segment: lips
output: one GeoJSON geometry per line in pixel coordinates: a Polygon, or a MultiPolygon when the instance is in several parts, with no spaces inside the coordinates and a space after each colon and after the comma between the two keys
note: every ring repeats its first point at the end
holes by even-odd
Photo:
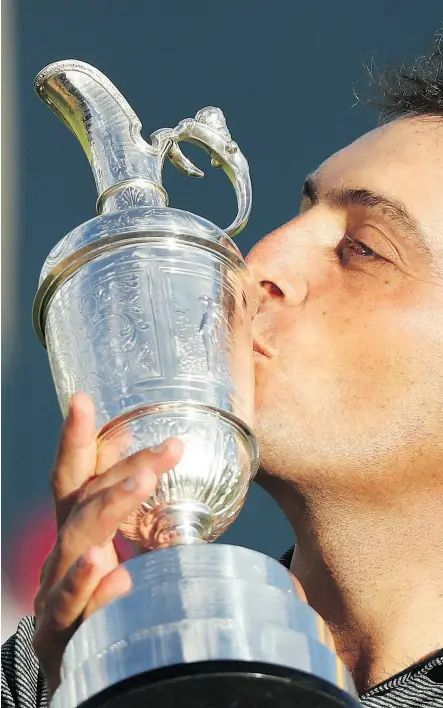
{"type": "Polygon", "coordinates": [[[271,358],[272,354],[269,348],[261,342],[257,340],[254,340],[253,345],[253,351],[268,358],[271,358]]]}

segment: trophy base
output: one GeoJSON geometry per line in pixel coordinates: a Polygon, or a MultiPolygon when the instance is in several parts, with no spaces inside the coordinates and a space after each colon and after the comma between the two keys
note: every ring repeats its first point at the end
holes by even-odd
{"type": "Polygon", "coordinates": [[[52,708],[75,708],[80,705],[126,708],[125,703],[165,707],[214,708],[278,705],[308,708],[356,706],[357,693],[351,675],[336,653],[332,637],[325,622],[300,596],[292,575],[277,561],[249,549],[218,544],[203,544],[171,547],[134,558],[124,564],[132,579],[132,590],[89,616],[79,627],[66,647],[62,662],[61,683],[52,700],[52,708]]]}
{"type": "Polygon", "coordinates": [[[356,708],[360,705],[358,700],[329,682],[297,670],[259,662],[229,661],[212,661],[183,665],[175,665],[135,676],[105,690],[81,704],[82,708],[125,708],[129,705],[134,708],[206,708],[294,708],[356,708]]]}

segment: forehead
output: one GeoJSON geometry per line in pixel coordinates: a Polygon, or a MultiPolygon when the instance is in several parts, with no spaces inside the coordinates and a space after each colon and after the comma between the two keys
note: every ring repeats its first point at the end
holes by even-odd
{"type": "Polygon", "coordinates": [[[315,176],[321,192],[334,188],[367,189],[401,201],[407,209],[419,222],[431,246],[438,249],[443,248],[443,119],[431,117],[421,118],[412,118],[408,117],[394,121],[367,134],[333,156],[320,166],[315,176]]]}

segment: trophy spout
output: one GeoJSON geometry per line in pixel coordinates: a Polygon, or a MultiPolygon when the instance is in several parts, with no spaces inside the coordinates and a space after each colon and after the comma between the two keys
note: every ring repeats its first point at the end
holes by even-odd
{"type": "Polygon", "coordinates": [[[98,192],[97,208],[98,214],[123,210],[138,206],[167,206],[168,197],[161,180],[161,172],[165,158],[171,146],[171,140],[165,140],[153,147],[141,137],[141,122],[126,100],[106,76],[86,63],[74,60],[66,60],[50,64],[38,74],[35,80],[35,88],[38,95],[71,130],[80,142],[92,168],[98,192]]]}
{"type": "Polygon", "coordinates": [[[231,137],[223,114],[220,109],[210,106],[200,110],[194,118],[181,121],[176,128],[162,128],[151,135],[151,145],[141,137],[141,122],[126,100],[108,78],[92,66],[76,60],[65,60],[48,65],[37,76],[34,83],[37,94],[71,130],[81,143],[90,163],[98,191],[97,210],[99,214],[123,211],[131,207],[168,206],[168,196],[162,184],[162,171],[165,159],[169,158],[179,170],[192,177],[203,177],[204,173],[183,154],[178,144],[181,140],[199,145],[211,155],[212,166],[224,169],[235,190],[238,208],[236,218],[224,231],[232,237],[244,228],[250,215],[252,200],[252,190],[247,161],[231,137]]]}

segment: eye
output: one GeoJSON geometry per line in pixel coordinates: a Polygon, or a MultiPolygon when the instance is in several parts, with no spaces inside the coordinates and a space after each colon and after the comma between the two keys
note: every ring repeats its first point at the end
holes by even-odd
{"type": "Polygon", "coordinates": [[[380,255],[361,241],[356,240],[347,233],[338,248],[338,255],[342,263],[345,263],[353,258],[356,258],[373,261],[378,260],[384,260],[380,255]]]}

